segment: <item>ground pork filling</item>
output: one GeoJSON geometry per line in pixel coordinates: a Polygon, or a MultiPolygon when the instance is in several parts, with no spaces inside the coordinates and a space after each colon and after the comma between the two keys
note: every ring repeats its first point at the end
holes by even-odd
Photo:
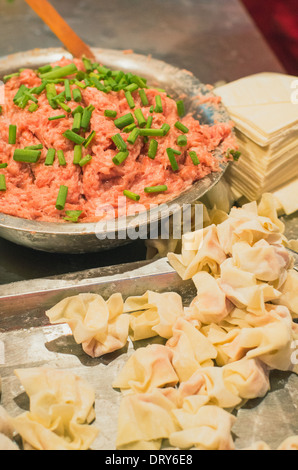
{"type": "Polygon", "coordinates": [[[25,69],[5,82],[5,103],[2,107],[0,118],[0,174],[5,180],[5,189],[0,190],[0,212],[6,214],[32,220],[66,223],[70,221],[89,222],[103,218],[104,206],[113,207],[115,216],[122,215],[119,201],[125,199],[125,212],[136,203],[147,209],[152,205],[164,203],[172,199],[188,188],[196,181],[211,173],[219,170],[217,159],[213,156],[213,152],[220,144],[225,152],[235,147],[231,123],[219,123],[212,126],[203,125],[189,113],[182,117],[178,114],[177,102],[162,91],[148,87],[142,88],[143,94],[139,92],[140,88],[128,87],[132,94],[127,94],[127,88],[109,86],[108,82],[115,83],[116,72],[103,77],[101,65],[86,72],[86,65],[83,61],[63,59],[55,64],[51,64],[52,70],[74,63],[78,71],[67,78],[71,94],[68,100],[63,93],[66,89],[65,81],[47,80],[37,71],[25,69]],[[76,109],[91,107],[91,118],[87,129],[75,129],[75,134],[86,139],[89,135],[93,137],[89,145],[81,141],[77,144],[63,134],[67,131],[73,131],[76,109]],[[117,127],[118,119],[129,114],[133,115],[135,129],[144,129],[147,125],[152,129],[161,129],[164,124],[170,125],[168,132],[158,136],[138,136],[132,140],[131,129],[117,127]],[[36,162],[16,161],[15,151],[39,145],[39,157],[36,162]],[[21,107],[13,101],[22,84],[30,91],[34,99],[30,99],[25,107],[21,107]],[[48,87],[38,94],[33,93],[46,80],[54,88],[56,96],[62,94],[56,102],[49,99],[48,87]],[[67,198],[62,208],[57,209],[56,204],[61,185],[67,187],[67,198]],[[79,145],[83,158],[88,156],[85,166],[74,162],[74,148],[79,145]],[[125,148],[125,159],[120,163],[115,162],[115,157],[122,149],[114,138],[117,134],[125,148]],[[55,149],[55,158],[52,165],[45,164],[49,149],[55,149]],[[16,143],[9,143],[10,125],[16,126],[16,143]],[[148,157],[152,139],[156,141],[155,158],[148,157]],[[143,189],[163,185],[163,191],[148,193],[143,189]],[[173,162],[169,157],[168,149],[174,150],[174,161],[178,166],[173,169],[173,162]],[[141,111],[146,124],[143,128],[137,116],[141,111]],[[198,159],[199,164],[194,164],[193,155],[198,159]],[[185,127],[180,128],[176,126],[177,121],[185,127]],[[63,155],[65,163],[57,157],[63,155]],[[179,140],[184,135],[184,142],[179,140]]]}

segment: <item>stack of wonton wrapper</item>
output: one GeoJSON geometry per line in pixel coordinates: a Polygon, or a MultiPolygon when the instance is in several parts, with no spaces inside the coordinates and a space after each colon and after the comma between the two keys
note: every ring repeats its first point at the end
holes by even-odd
{"type": "Polygon", "coordinates": [[[236,198],[243,196],[250,201],[259,199],[263,193],[270,192],[274,194],[280,207],[286,214],[290,214],[298,210],[298,137],[298,108],[297,97],[298,81],[297,77],[275,73],[259,73],[218,87],[214,90],[215,94],[221,97],[235,125],[241,156],[238,162],[231,164],[226,173],[226,179],[231,186],[236,198]]]}

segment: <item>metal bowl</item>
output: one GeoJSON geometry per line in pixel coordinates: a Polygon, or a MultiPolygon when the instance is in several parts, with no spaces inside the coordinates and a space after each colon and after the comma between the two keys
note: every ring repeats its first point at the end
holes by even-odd
{"type": "MultiPolygon", "coordinates": [[[[33,221],[7,215],[0,213],[0,236],[14,243],[34,249],[48,252],[65,253],[78,253],[97,252],[110,249],[122,245],[130,243],[132,240],[125,235],[126,227],[134,227],[141,231],[148,230],[148,210],[140,214],[123,220],[119,219],[115,233],[114,228],[109,234],[109,228],[100,226],[96,223],[53,223],[33,221]]],[[[96,60],[113,69],[120,69],[126,72],[130,71],[147,78],[149,84],[164,88],[174,97],[182,94],[186,96],[185,101],[186,109],[195,113],[202,123],[212,125],[216,122],[229,122],[230,118],[223,105],[219,104],[214,105],[208,98],[214,96],[209,87],[203,84],[189,72],[172,66],[162,61],[138,54],[114,50],[93,48],[96,60]],[[207,99],[200,106],[194,98],[198,95],[205,95],[207,99]]],[[[49,49],[39,49],[15,54],[0,58],[0,77],[25,67],[34,68],[57,61],[63,57],[73,58],[70,54],[61,48],[53,48],[49,49]]],[[[216,150],[215,155],[219,162],[220,171],[213,173],[194,183],[191,188],[186,190],[173,200],[167,202],[173,209],[173,213],[186,204],[191,204],[207,193],[221,178],[228,165],[224,160],[220,145],[216,150]]],[[[163,216],[158,209],[150,212],[150,222],[162,221],[163,216]]]]}

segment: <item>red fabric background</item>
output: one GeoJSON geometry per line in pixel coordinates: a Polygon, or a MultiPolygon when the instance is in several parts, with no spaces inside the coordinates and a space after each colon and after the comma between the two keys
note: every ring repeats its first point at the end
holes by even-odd
{"type": "Polygon", "coordinates": [[[242,0],[242,2],[252,17],[265,38],[288,73],[298,76],[298,0],[242,0]]]}

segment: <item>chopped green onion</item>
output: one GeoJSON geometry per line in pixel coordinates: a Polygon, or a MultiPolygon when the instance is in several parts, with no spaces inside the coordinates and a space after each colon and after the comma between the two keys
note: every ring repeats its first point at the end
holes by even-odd
{"type": "Polygon", "coordinates": [[[123,193],[123,195],[130,199],[135,201],[139,201],[140,197],[140,195],[134,193],[128,190],[124,190],[123,193]]]}
{"type": "Polygon", "coordinates": [[[133,83],[130,84],[125,87],[125,91],[132,92],[136,91],[138,89],[138,85],[133,83]]]}
{"type": "Polygon", "coordinates": [[[169,148],[168,147],[166,151],[173,171],[178,171],[179,168],[175,157],[175,153],[173,149],[169,148]]]}
{"type": "Polygon", "coordinates": [[[86,131],[87,130],[90,123],[91,118],[92,114],[92,110],[87,108],[84,109],[83,112],[81,123],[81,126],[84,131],[86,131]]]}
{"type": "Polygon", "coordinates": [[[66,79],[65,82],[65,97],[67,101],[71,101],[72,100],[72,96],[71,92],[70,83],[69,79],[66,79]]]}
{"type": "Polygon", "coordinates": [[[198,158],[197,153],[195,151],[191,151],[190,150],[189,155],[191,159],[194,164],[194,165],[198,165],[200,162],[198,158]]]}
{"type": "Polygon", "coordinates": [[[130,144],[134,144],[136,141],[139,135],[139,129],[136,127],[135,127],[130,134],[127,139],[127,140],[130,144]]]}
{"type": "Polygon", "coordinates": [[[79,163],[80,166],[82,167],[89,163],[92,159],[91,155],[87,155],[81,159],[79,163]]]}
{"type": "Polygon", "coordinates": [[[85,138],[81,136],[70,130],[67,130],[62,134],[63,136],[77,144],[82,144],[85,142],[85,138]]]}
{"type": "Polygon", "coordinates": [[[6,186],[6,182],[5,175],[1,174],[0,175],[0,191],[6,191],[7,187],[6,186]]]}
{"type": "Polygon", "coordinates": [[[2,114],[3,110],[3,108],[0,104],[0,114],[2,114]]]}
{"type": "MultiPolygon", "coordinates": [[[[99,91],[105,92],[106,90],[105,84],[104,86],[97,77],[92,76],[91,78],[90,76],[90,85],[94,85],[99,91]]],[[[89,82],[86,83],[86,78],[85,80],[84,80],[86,84],[89,82]]]]}
{"type": "Polygon", "coordinates": [[[58,120],[66,117],[66,115],[62,114],[63,115],[52,116],[54,117],[49,117],[48,120],[51,121],[58,120]]]}
{"type": "Polygon", "coordinates": [[[83,211],[80,210],[67,210],[69,211],[65,211],[66,217],[65,215],[64,220],[75,223],[79,221],[78,220],[83,211]]]}
{"type": "Polygon", "coordinates": [[[73,124],[72,129],[76,133],[80,131],[81,127],[81,123],[82,115],[80,113],[76,113],[74,116],[73,124]]]}
{"type": "Polygon", "coordinates": [[[47,81],[44,81],[40,86],[32,88],[30,91],[31,95],[32,94],[40,95],[45,89],[47,84],[47,81]]]}
{"type": "Polygon", "coordinates": [[[117,115],[117,111],[113,110],[108,110],[108,109],[104,111],[104,116],[107,117],[115,118],[117,115]]]}
{"type": "Polygon", "coordinates": [[[18,90],[16,94],[13,99],[13,102],[16,104],[21,97],[23,96],[25,90],[27,90],[27,87],[26,86],[22,84],[18,90]]]}
{"type": "Polygon", "coordinates": [[[8,143],[12,145],[16,144],[17,128],[17,126],[15,125],[10,125],[9,128],[9,136],[8,143]]]}
{"type": "Polygon", "coordinates": [[[76,113],[84,114],[83,113],[84,109],[83,107],[79,105],[79,106],[76,107],[72,112],[73,117],[76,113]]]}
{"type": "Polygon", "coordinates": [[[137,127],[135,123],[133,123],[123,128],[123,132],[128,133],[129,133],[134,129],[137,127]]]}
{"type": "Polygon", "coordinates": [[[143,88],[142,89],[147,87],[146,82],[144,79],[137,75],[134,75],[130,77],[130,82],[133,83],[137,84],[139,88],[143,88]]]}
{"type": "Polygon", "coordinates": [[[77,66],[73,63],[70,64],[65,66],[53,69],[53,70],[43,74],[41,76],[42,79],[59,79],[63,77],[68,77],[66,76],[72,75],[78,71],[77,66]]]}
{"type": "Polygon", "coordinates": [[[36,163],[40,157],[41,153],[41,151],[26,149],[16,149],[14,152],[13,159],[18,162],[29,163],[36,163]]]}
{"type": "Polygon", "coordinates": [[[238,161],[241,155],[241,153],[242,152],[238,151],[232,149],[228,149],[227,156],[228,159],[231,155],[234,161],[238,161]]]}
{"type": "Polygon", "coordinates": [[[183,117],[185,114],[185,110],[184,101],[182,100],[178,100],[176,103],[177,107],[177,110],[179,117],[183,117]]]}
{"type": "Polygon", "coordinates": [[[96,136],[96,132],[94,131],[92,131],[89,136],[85,139],[84,144],[83,144],[86,149],[91,143],[95,137],[96,136]]]}
{"type": "Polygon", "coordinates": [[[141,101],[143,105],[143,106],[147,106],[149,104],[147,96],[145,90],[142,88],[138,90],[139,95],[141,99],[141,101]]]}
{"type": "Polygon", "coordinates": [[[34,113],[33,112],[37,111],[38,107],[39,108],[38,104],[34,103],[30,103],[32,104],[28,107],[28,112],[34,113]]]}
{"type": "Polygon", "coordinates": [[[129,154],[129,151],[119,151],[112,160],[115,163],[113,164],[119,165],[125,161],[129,154]]]}
{"type": "Polygon", "coordinates": [[[178,120],[175,124],[175,127],[184,133],[188,133],[189,131],[190,130],[179,121],[178,120]]]}
{"type": "Polygon", "coordinates": [[[57,152],[57,156],[59,163],[59,165],[64,166],[66,165],[66,161],[65,159],[64,152],[62,150],[58,150],[57,152]]]}
{"type": "Polygon", "coordinates": [[[72,92],[73,98],[75,102],[81,102],[82,100],[82,96],[81,92],[78,88],[74,88],[72,92]]]}
{"type": "Polygon", "coordinates": [[[26,145],[25,149],[37,150],[41,150],[43,149],[43,145],[41,144],[35,144],[37,145],[27,146],[26,145]]]}
{"type": "Polygon", "coordinates": [[[68,187],[63,185],[61,185],[59,189],[59,191],[56,202],[56,209],[58,210],[62,210],[64,209],[68,193],[68,187]]]}
{"type": "Polygon", "coordinates": [[[129,106],[131,109],[135,108],[135,104],[134,100],[130,91],[126,91],[125,93],[125,97],[129,106]]]}
{"type": "Polygon", "coordinates": [[[149,158],[154,159],[156,156],[157,151],[158,147],[158,143],[155,139],[151,139],[149,146],[148,155],[149,158]]]}
{"type": "Polygon", "coordinates": [[[156,95],[155,98],[156,105],[154,109],[155,112],[158,113],[162,113],[163,111],[163,109],[161,97],[160,95],[156,95]]]}
{"type": "Polygon", "coordinates": [[[147,122],[145,118],[141,109],[139,108],[137,109],[136,109],[134,113],[140,127],[145,127],[147,123],[147,122]]]}
{"type": "Polygon", "coordinates": [[[91,60],[89,58],[83,57],[82,60],[85,67],[86,72],[90,72],[93,71],[93,68],[91,60]]]}
{"type": "Polygon", "coordinates": [[[151,128],[153,121],[153,116],[150,115],[147,120],[146,125],[146,127],[147,129],[151,128]]]}
{"type": "Polygon", "coordinates": [[[74,152],[73,163],[75,164],[79,164],[82,158],[82,146],[80,145],[75,145],[74,148],[74,152]]]}
{"type": "Polygon", "coordinates": [[[3,80],[5,83],[9,80],[14,77],[19,77],[20,73],[18,71],[17,73],[13,73],[9,75],[5,75],[3,78],[3,80]]]}
{"type": "Polygon", "coordinates": [[[171,127],[170,126],[168,123],[164,123],[161,128],[163,129],[164,135],[164,136],[167,135],[170,130],[171,127]]]}
{"type": "Polygon", "coordinates": [[[8,164],[6,163],[0,163],[0,168],[2,169],[7,168],[8,164]]]}
{"type": "Polygon", "coordinates": [[[51,83],[47,83],[46,88],[46,95],[49,102],[49,103],[53,109],[57,109],[57,104],[54,99],[57,95],[55,84],[51,83]]]}
{"type": "Polygon", "coordinates": [[[141,136],[160,136],[164,136],[164,130],[162,129],[148,129],[144,128],[146,129],[140,129],[139,132],[141,136]]]}
{"type": "Polygon", "coordinates": [[[47,73],[53,70],[52,66],[49,64],[47,65],[45,65],[38,68],[38,73],[42,74],[47,73]]]}
{"type": "Polygon", "coordinates": [[[65,112],[70,113],[71,113],[71,108],[67,105],[64,103],[60,101],[58,101],[58,106],[64,110],[65,112]]]}
{"type": "Polygon", "coordinates": [[[47,166],[51,166],[53,165],[56,153],[56,150],[52,148],[50,148],[47,153],[45,161],[45,165],[47,166]]]}
{"type": "Polygon", "coordinates": [[[178,136],[177,140],[177,144],[180,146],[186,146],[188,141],[187,142],[187,137],[185,135],[182,135],[178,136]]]}
{"type": "Polygon", "coordinates": [[[148,193],[152,193],[161,192],[167,191],[168,187],[165,185],[159,185],[155,186],[147,187],[144,188],[144,192],[148,193]]]}
{"type": "Polygon", "coordinates": [[[149,109],[150,113],[153,113],[154,111],[154,107],[152,104],[149,109]]]}
{"type": "Polygon", "coordinates": [[[121,129],[133,123],[134,123],[134,118],[132,114],[130,113],[127,114],[122,116],[115,120],[114,123],[117,128],[121,129]]]}
{"type": "Polygon", "coordinates": [[[127,150],[127,146],[121,135],[118,133],[111,137],[112,140],[116,146],[119,150],[123,151],[127,150]]]}

